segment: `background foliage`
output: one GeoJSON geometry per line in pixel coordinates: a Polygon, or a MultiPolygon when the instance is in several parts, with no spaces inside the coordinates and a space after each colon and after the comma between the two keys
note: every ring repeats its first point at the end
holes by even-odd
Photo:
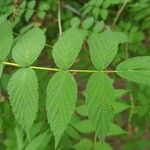
{"type": "Polygon", "coordinates": [[[150,116],[149,112],[150,106],[150,47],[150,5],[149,0],[65,0],[59,1],[55,0],[0,0],[0,150],[49,150],[47,149],[68,150],[72,149],[79,150],[146,150],[150,149],[150,137],[149,133],[150,125],[150,116]]]}

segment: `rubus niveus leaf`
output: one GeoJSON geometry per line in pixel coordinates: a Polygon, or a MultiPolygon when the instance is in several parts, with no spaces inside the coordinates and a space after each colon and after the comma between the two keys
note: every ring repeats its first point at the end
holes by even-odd
{"type": "Polygon", "coordinates": [[[131,58],[124,61],[120,63],[117,67],[117,74],[122,77],[128,80],[133,81],[138,83],[150,85],[150,56],[136,56],[138,57],[131,58]]]}
{"type": "Polygon", "coordinates": [[[73,76],[69,72],[61,71],[57,73],[51,78],[47,88],[47,93],[46,104],[48,123],[49,121],[50,126],[55,138],[55,148],[58,144],[60,139],[63,134],[65,129],[66,129],[69,122],[75,110],[75,105],[77,98],[77,87],[76,82],[73,76]]]}
{"type": "Polygon", "coordinates": [[[20,69],[16,72],[13,75],[10,79],[8,85],[8,93],[10,97],[10,103],[12,107],[12,110],[16,119],[24,130],[25,130],[27,134],[32,125],[34,120],[35,120],[36,114],[38,110],[38,84],[36,74],[34,70],[30,68],[22,68],[24,69],[20,69]]]}
{"type": "Polygon", "coordinates": [[[58,67],[62,69],[67,69],[71,67],[78,56],[79,53],[82,47],[83,39],[84,39],[82,33],[83,32],[79,30],[74,28],[72,28],[67,31],[63,33],[63,34],[58,40],[54,46],[52,54],[55,62],[57,66],[58,67]]]}
{"type": "Polygon", "coordinates": [[[45,41],[45,37],[44,33],[41,29],[37,27],[34,27],[27,32],[20,38],[16,44],[13,49],[12,56],[15,62],[22,66],[28,66],[32,64],[37,58],[40,54],[42,50],[44,47],[45,41]]]}
{"type": "Polygon", "coordinates": [[[1,17],[0,20],[0,38],[1,36],[0,41],[0,61],[2,61],[6,58],[10,51],[10,49],[12,45],[13,40],[13,36],[11,26],[8,21],[7,21],[5,17],[1,17]]]}
{"type": "Polygon", "coordinates": [[[101,70],[104,69],[111,63],[115,56],[117,52],[118,48],[118,43],[116,39],[116,38],[112,32],[108,31],[105,32],[101,34],[99,34],[93,33],[90,37],[88,41],[88,43],[90,50],[90,54],[92,62],[94,65],[94,66],[97,70],[101,70]]]}
{"type": "Polygon", "coordinates": [[[111,125],[111,123],[113,119],[113,107],[115,103],[115,97],[114,90],[112,84],[112,80],[104,73],[96,72],[98,73],[94,73],[90,78],[88,82],[86,92],[85,91],[86,104],[88,112],[88,116],[91,121],[96,132],[100,138],[101,141],[104,141],[105,137],[107,134],[111,125]]]}

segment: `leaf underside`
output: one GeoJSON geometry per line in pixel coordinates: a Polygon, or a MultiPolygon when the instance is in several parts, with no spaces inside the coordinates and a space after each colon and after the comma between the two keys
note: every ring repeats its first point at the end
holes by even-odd
{"type": "Polygon", "coordinates": [[[101,141],[104,141],[105,137],[107,134],[111,125],[111,123],[113,119],[113,107],[112,107],[115,103],[114,88],[113,90],[112,81],[105,73],[94,73],[90,78],[88,82],[86,92],[85,91],[86,104],[88,112],[88,116],[91,121],[96,132],[100,138],[101,141]]]}
{"type": "Polygon", "coordinates": [[[50,126],[55,138],[55,146],[57,146],[62,135],[63,135],[64,131],[67,127],[68,123],[69,123],[73,113],[74,113],[75,109],[75,105],[77,98],[77,86],[73,76],[68,72],[63,71],[56,73],[50,80],[47,89],[47,95],[46,104],[48,123],[49,121],[50,126]]]}
{"type": "Polygon", "coordinates": [[[27,134],[32,125],[34,120],[35,120],[36,114],[38,110],[38,86],[36,74],[34,70],[30,68],[26,69],[20,69],[14,73],[12,77],[10,79],[8,85],[8,93],[10,97],[10,103],[12,107],[12,110],[16,119],[24,130],[25,130],[27,134]]]}

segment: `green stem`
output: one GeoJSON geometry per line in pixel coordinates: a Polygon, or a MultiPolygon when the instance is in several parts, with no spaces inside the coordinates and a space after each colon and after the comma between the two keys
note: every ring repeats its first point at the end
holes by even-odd
{"type": "Polygon", "coordinates": [[[59,0],[58,3],[58,22],[59,32],[59,36],[61,36],[62,32],[61,18],[61,1],[59,0]]]}
{"type": "Polygon", "coordinates": [[[134,110],[135,106],[134,105],[134,101],[131,93],[130,96],[131,108],[129,115],[128,121],[130,124],[134,110]]]}
{"type": "Polygon", "coordinates": [[[116,24],[120,16],[123,11],[129,0],[125,0],[121,8],[119,9],[115,18],[112,25],[114,27],[116,24]]]}
{"type": "MultiPolygon", "coordinates": [[[[112,70],[99,70],[101,71],[97,70],[82,70],[68,69],[70,70],[66,70],[70,72],[81,73],[91,73],[100,72],[111,73],[115,73],[118,71],[112,70]]],[[[40,70],[55,71],[61,71],[61,69],[57,68],[44,67],[32,66],[28,66],[31,68],[36,70],[40,70]]],[[[21,67],[21,66],[15,63],[7,62],[3,62],[4,65],[12,66],[17,67],[21,67]]]]}

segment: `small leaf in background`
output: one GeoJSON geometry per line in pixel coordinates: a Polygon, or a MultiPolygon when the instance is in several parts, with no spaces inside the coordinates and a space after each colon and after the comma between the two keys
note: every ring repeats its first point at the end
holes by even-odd
{"type": "Polygon", "coordinates": [[[58,40],[54,46],[52,54],[55,62],[57,66],[58,67],[62,69],[67,69],[71,67],[77,58],[80,51],[82,47],[83,42],[83,38],[82,31],[81,31],[77,29],[72,28],[70,29],[62,34],[62,35],[58,40]]]}
{"type": "Polygon", "coordinates": [[[106,74],[102,73],[94,73],[90,78],[88,82],[85,94],[86,104],[88,112],[88,116],[91,121],[93,126],[96,131],[96,132],[100,138],[101,141],[104,141],[105,137],[107,134],[110,128],[112,120],[113,120],[113,109],[112,107],[115,103],[115,95],[114,90],[112,85],[112,81],[106,74]]]}
{"type": "Polygon", "coordinates": [[[92,11],[92,13],[96,19],[99,17],[100,13],[100,9],[97,7],[95,7],[92,11]]]}
{"type": "Polygon", "coordinates": [[[127,104],[124,102],[116,102],[115,106],[114,109],[115,107],[114,111],[115,113],[119,113],[131,107],[131,106],[127,104]]]}
{"type": "Polygon", "coordinates": [[[28,21],[29,21],[32,16],[34,12],[34,10],[28,10],[27,12],[26,10],[25,16],[25,20],[28,21]]]}
{"type": "Polygon", "coordinates": [[[108,133],[108,136],[117,135],[126,134],[128,133],[119,126],[113,123],[112,122],[110,129],[108,133]]]}
{"type": "Polygon", "coordinates": [[[104,143],[98,142],[96,142],[94,146],[94,150],[113,150],[109,144],[105,142],[104,143]]]}
{"type": "Polygon", "coordinates": [[[91,17],[87,18],[87,19],[83,21],[82,26],[82,28],[86,30],[90,28],[93,24],[94,22],[94,18],[92,17],[91,17]]]}
{"type": "Polygon", "coordinates": [[[26,146],[25,150],[44,150],[48,144],[51,137],[51,135],[47,132],[49,131],[45,131],[45,132],[37,136],[26,146]]]}
{"type": "Polygon", "coordinates": [[[42,50],[44,47],[45,41],[45,37],[44,33],[40,28],[36,27],[35,27],[31,29],[27,32],[20,38],[16,44],[13,49],[12,56],[16,63],[20,65],[21,66],[28,66],[32,64],[37,58],[40,54],[42,50]]]}
{"type": "Polygon", "coordinates": [[[39,7],[39,11],[46,11],[51,7],[46,3],[41,3],[39,7]]]}
{"type": "Polygon", "coordinates": [[[37,14],[39,18],[43,19],[45,17],[46,13],[45,11],[41,11],[43,12],[38,12],[38,14],[37,14]]]}
{"type": "Polygon", "coordinates": [[[107,20],[106,19],[108,15],[108,10],[106,9],[101,9],[100,12],[101,17],[103,20],[107,20]]]}
{"type": "Polygon", "coordinates": [[[76,112],[81,115],[83,116],[87,116],[87,109],[85,105],[81,105],[77,107],[76,108],[76,112]]]}
{"type": "Polygon", "coordinates": [[[34,0],[30,0],[27,4],[27,8],[32,9],[34,10],[35,4],[36,6],[36,1],[34,0]]]}
{"type": "Polygon", "coordinates": [[[8,85],[8,92],[10,99],[10,103],[12,107],[12,110],[16,119],[24,130],[25,130],[28,135],[28,133],[36,117],[36,114],[38,110],[38,83],[35,71],[29,68],[24,68],[26,69],[20,69],[14,73],[12,77],[10,79],[8,85]]]}
{"type": "Polygon", "coordinates": [[[73,144],[73,149],[78,150],[91,150],[93,147],[93,142],[91,140],[84,138],[83,139],[79,141],[79,142],[74,145],[73,144]]]}
{"type": "Polygon", "coordinates": [[[120,63],[117,67],[117,74],[122,77],[128,80],[143,84],[150,85],[150,56],[139,56],[137,57],[131,58],[124,61],[120,63]]]}
{"type": "Polygon", "coordinates": [[[102,31],[104,27],[104,22],[102,21],[98,22],[97,22],[93,29],[93,32],[98,33],[102,31]]]}
{"type": "Polygon", "coordinates": [[[34,12],[34,8],[36,4],[36,1],[34,0],[32,0],[28,2],[27,5],[27,9],[25,13],[25,17],[26,21],[30,21],[29,20],[32,16],[34,12]]]}
{"type": "Polygon", "coordinates": [[[29,132],[29,137],[31,140],[36,137],[36,136],[40,131],[42,127],[42,125],[43,127],[45,122],[43,121],[39,121],[41,122],[37,122],[33,124],[29,132]]]}
{"type": "Polygon", "coordinates": [[[82,133],[89,133],[94,132],[94,130],[92,124],[90,120],[83,120],[81,121],[80,121],[74,124],[73,125],[75,129],[82,133]]]}
{"type": "Polygon", "coordinates": [[[0,17],[0,38],[1,36],[0,43],[0,61],[3,61],[8,55],[10,51],[13,41],[13,36],[12,29],[10,24],[5,17],[0,17]]]}
{"type": "Polygon", "coordinates": [[[76,28],[80,25],[80,19],[77,17],[73,17],[70,21],[70,23],[71,27],[76,28]]]}
{"type": "Polygon", "coordinates": [[[90,49],[90,53],[91,59],[96,69],[99,70],[105,69],[112,61],[114,58],[118,50],[118,45],[117,41],[115,37],[111,31],[107,31],[101,34],[96,34],[96,33],[91,35],[88,41],[88,44],[90,49]]]}
{"type": "Polygon", "coordinates": [[[76,140],[81,140],[81,138],[82,138],[78,132],[79,131],[75,131],[77,130],[73,128],[75,127],[69,126],[68,125],[67,133],[70,137],[76,140]]]}
{"type": "Polygon", "coordinates": [[[124,89],[115,89],[115,95],[116,99],[121,97],[127,93],[128,91],[124,89]]]}
{"type": "Polygon", "coordinates": [[[77,100],[77,87],[76,82],[73,76],[68,72],[63,71],[56,73],[50,80],[47,89],[47,93],[46,104],[48,123],[49,121],[50,126],[55,138],[55,146],[56,148],[58,144],[60,140],[60,139],[64,132],[67,127],[68,124],[71,120],[72,116],[75,111],[75,104],[77,100]]]}

